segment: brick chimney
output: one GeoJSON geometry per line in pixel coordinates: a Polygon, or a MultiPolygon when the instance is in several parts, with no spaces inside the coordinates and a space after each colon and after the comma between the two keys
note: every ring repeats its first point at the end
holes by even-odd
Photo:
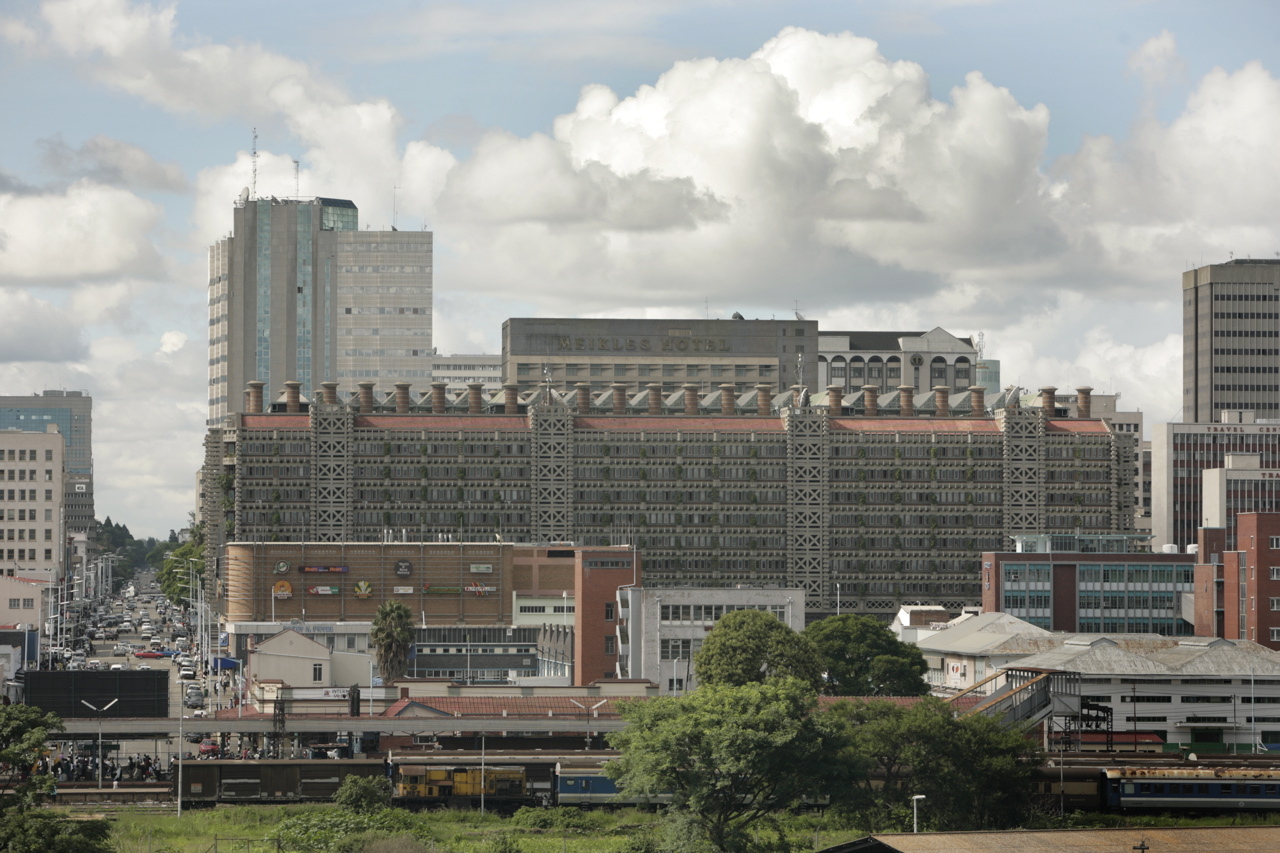
{"type": "Polygon", "coordinates": [[[684,398],[684,414],[687,416],[696,416],[698,413],[698,400],[697,396],[699,388],[698,383],[685,383],[683,386],[684,398]]]}
{"type": "Polygon", "coordinates": [[[321,383],[322,395],[323,402],[326,404],[338,404],[338,397],[337,393],[338,385],[337,381],[327,381],[321,383]]]}
{"type": "Polygon", "coordinates": [[[843,415],[843,386],[833,384],[827,387],[828,395],[828,417],[839,417],[843,415]]]}
{"type": "Polygon", "coordinates": [[[868,417],[875,417],[879,416],[878,399],[879,386],[870,384],[860,386],[863,393],[864,415],[868,417]]]}
{"type": "Polygon", "coordinates": [[[586,382],[580,382],[575,384],[576,394],[575,398],[576,408],[577,415],[588,415],[590,411],[591,400],[590,395],[590,383],[586,382]]]}
{"type": "Polygon", "coordinates": [[[474,415],[478,415],[482,413],[483,409],[483,383],[468,383],[468,413],[474,415]]]}
{"type": "Polygon", "coordinates": [[[977,385],[969,387],[971,406],[970,417],[985,417],[985,386],[977,385]]]}
{"type": "Polygon", "coordinates": [[[265,382],[258,380],[253,380],[248,383],[248,400],[247,411],[250,413],[263,413],[263,390],[265,382]]]}
{"type": "Polygon", "coordinates": [[[359,390],[359,413],[364,414],[368,414],[372,413],[374,405],[373,389],[376,383],[373,381],[364,381],[357,383],[359,390]]]}
{"type": "Polygon", "coordinates": [[[508,383],[503,386],[504,394],[504,413],[510,415],[518,414],[519,408],[519,385],[516,383],[508,383]]]}
{"type": "Polygon", "coordinates": [[[915,418],[914,405],[914,398],[915,388],[911,385],[901,385],[897,387],[899,394],[899,411],[900,417],[907,418],[915,418]]]}
{"type": "Polygon", "coordinates": [[[648,414],[652,416],[658,416],[662,415],[663,403],[662,387],[661,383],[650,383],[648,386],[648,414]]]}
{"type": "Polygon", "coordinates": [[[435,382],[431,384],[432,392],[432,414],[444,414],[446,411],[446,404],[447,400],[446,395],[447,383],[443,382],[435,382]]]}
{"type": "Polygon", "coordinates": [[[611,385],[612,395],[612,414],[620,416],[626,414],[627,396],[627,387],[626,383],[616,382],[611,385]]]}
{"type": "Polygon", "coordinates": [[[397,413],[404,414],[409,412],[410,404],[410,390],[411,384],[406,382],[399,382],[394,384],[395,392],[395,404],[397,413]]]}
{"type": "Polygon", "coordinates": [[[950,390],[949,386],[943,385],[938,385],[933,388],[935,395],[935,417],[951,417],[949,401],[949,394],[950,390]]]}
{"type": "Polygon", "coordinates": [[[1056,390],[1056,386],[1045,386],[1040,389],[1041,397],[1041,409],[1042,413],[1045,418],[1053,418],[1055,414],[1056,390]]]}
{"type": "Polygon", "coordinates": [[[1077,417],[1083,419],[1087,419],[1091,418],[1091,401],[1092,387],[1088,386],[1076,387],[1077,397],[1077,417]]]}
{"type": "Polygon", "coordinates": [[[286,408],[286,413],[296,413],[301,411],[300,398],[300,394],[301,382],[296,380],[289,380],[284,383],[285,388],[286,408]]]}
{"type": "Polygon", "coordinates": [[[736,386],[731,383],[726,383],[719,386],[721,393],[721,414],[727,416],[736,416],[736,386]]]}
{"type": "Polygon", "coordinates": [[[771,409],[773,397],[773,388],[772,384],[766,383],[761,383],[756,386],[757,390],[757,415],[761,417],[767,417],[771,415],[771,409]]]}

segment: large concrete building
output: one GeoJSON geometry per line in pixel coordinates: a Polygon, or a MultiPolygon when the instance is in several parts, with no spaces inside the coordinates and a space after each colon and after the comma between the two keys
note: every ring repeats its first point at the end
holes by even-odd
{"type": "Polygon", "coordinates": [[[209,248],[209,424],[225,424],[229,414],[244,411],[243,387],[254,378],[278,389],[285,380],[297,380],[308,395],[324,380],[424,381],[431,377],[432,345],[432,236],[431,232],[360,231],[356,205],[348,200],[325,198],[306,199],[243,199],[233,208],[233,233],[209,248]]]}
{"type": "Polygon", "coordinates": [[[0,430],[45,432],[48,425],[56,425],[64,443],[65,476],[62,482],[64,520],[68,534],[93,535],[95,519],[93,449],[92,440],[92,398],[84,391],[44,390],[39,395],[21,396],[0,396],[0,430]]]}
{"type": "Polygon", "coordinates": [[[1280,474],[1280,422],[1256,422],[1252,412],[1222,412],[1222,423],[1210,424],[1171,423],[1157,426],[1152,433],[1151,480],[1153,546],[1158,548],[1168,546],[1183,550],[1197,542],[1197,530],[1205,524],[1204,473],[1214,469],[1225,470],[1222,481],[1223,489],[1232,484],[1222,508],[1225,515],[1215,514],[1209,524],[1231,526],[1231,518],[1238,512],[1280,510],[1271,482],[1280,474]],[[1228,457],[1237,460],[1228,465],[1228,457]]]}
{"type": "Polygon", "coordinates": [[[206,442],[204,503],[210,565],[223,541],[302,542],[465,541],[492,535],[505,542],[575,542],[584,547],[634,544],[644,557],[646,586],[680,583],[704,585],[769,584],[804,589],[809,614],[834,612],[838,583],[844,610],[890,617],[906,599],[942,603],[952,610],[979,603],[979,555],[1006,547],[1008,536],[1023,533],[1132,531],[1134,438],[1097,419],[1060,419],[1051,411],[1002,406],[994,415],[956,416],[942,387],[927,417],[882,417],[874,407],[847,409],[838,387],[815,397],[757,387],[754,410],[738,409],[733,393],[702,396],[692,382],[674,399],[657,389],[634,396],[579,388],[570,407],[550,388],[488,396],[477,383],[462,397],[449,396],[442,382],[418,398],[401,382],[393,395],[376,394],[370,381],[352,399],[342,399],[334,382],[308,407],[292,385],[282,411],[264,412],[261,384],[251,385],[250,411],[209,432],[206,442]]]}
{"type": "Polygon", "coordinates": [[[975,369],[979,355],[971,338],[959,338],[938,327],[928,332],[870,331],[819,331],[818,386],[839,385],[848,393],[857,393],[866,385],[877,386],[881,394],[897,391],[900,387],[909,386],[917,391],[927,391],[938,386],[947,386],[957,393],[967,391],[977,380],[975,369]]]}
{"type": "Polygon", "coordinates": [[[798,384],[815,391],[819,387],[817,322],[803,320],[589,319],[515,318],[504,321],[502,333],[503,382],[517,384],[523,392],[548,381],[555,387],[571,390],[584,381],[596,392],[621,382],[632,395],[645,391],[651,383],[660,383],[665,394],[675,394],[688,382],[705,392],[732,383],[740,394],[763,382],[779,390],[798,384]]]}
{"type": "Polygon", "coordinates": [[[1252,410],[1263,418],[1280,417],[1280,260],[1235,259],[1225,264],[1210,265],[1183,273],[1184,360],[1183,365],[1183,421],[1198,423],[1217,423],[1222,412],[1232,410],[1252,410]]]}
{"type": "Polygon", "coordinates": [[[66,528],[64,518],[64,440],[56,424],[51,423],[37,431],[0,430],[0,570],[8,577],[59,572],[66,557],[66,528]]]}

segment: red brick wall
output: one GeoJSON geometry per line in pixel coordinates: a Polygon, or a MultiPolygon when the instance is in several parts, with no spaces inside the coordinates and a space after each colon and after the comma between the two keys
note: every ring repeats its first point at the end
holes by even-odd
{"type": "Polygon", "coordinates": [[[615,642],[613,654],[606,653],[606,638],[616,638],[617,616],[616,609],[617,589],[622,586],[640,582],[640,559],[633,551],[619,548],[610,550],[584,550],[579,553],[575,573],[575,621],[574,680],[576,685],[586,685],[599,679],[616,677],[617,651],[615,642]],[[591,561],[596,559],[614,561],[621,560],[626,564],[626,568],[589,568],[591,561]],[[614,609],[613,620],[606,620],[606,609],[614,609]]]}

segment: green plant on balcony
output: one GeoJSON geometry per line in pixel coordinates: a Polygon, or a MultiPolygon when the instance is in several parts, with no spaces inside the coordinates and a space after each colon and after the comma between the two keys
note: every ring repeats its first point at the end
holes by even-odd
{"type": "Polygon", "coordinates": [[[467,471],[465,467],[458,467],[456,473],[457,479],[461,480],[465,480],[467,476],[467,471]]]}
{"type": "Polygon", "coordinates": [[[606,444],[601,446],[601,454],[606,457],[611,456],[612,449],[610,445],[606,444]]]}
{"type": "Polygon", "coordinates": [[[501,448],[495,447],[492,452],[493,458],[497,458],[501,457],[501,448]]]}
{"type": "Polygon", "coordinates": [[[711,477],[716,479],[720,479],[722,468],[718,465],[713,465],[710,470],[711,472],[711,477]]]}
{"type": "Polygon", "coordinates": [[[382,499],[384,502],[388,502],[392,500],[392,493],[388,490],[384,490],[382,493],[382,499]]]}
{"type": "Polygon", "coordinates": [[[751,458],[758,458],[759,454],[758,448],[754,447],[750,447],[748,456],[751,458]]]}
{"type": "Polygon", "coordinates": [[[389,442],[385,442],[383,449],[383,456],[392,456],[392,444],[389,442]]]}
{"type": "Polygon", "coordinates": [[[226,513],[232,512],[235,508],[235,501],[229,496],[225,496],[221,502],[221,509],[226,513]]]}
{"type": "Polygon", "coordinates": [[[748,470],[747,475],[747,479],[752,482],[758,481],[759,477],[758,472],[753,468],[748,470]]]}
{"type": "Polygon", "coordinates": [[[383,479],[389,479],[392,474],[392,468],[389,466],[383,466],[381,473],[383,479]]]}
{"type": "Polygon", "coordinates": [[[648,477],[648,471],[645,469],[640,469],[638,473],[639,479],[643,481],[647,481],[648,477]]]}
{"type": "Polygon", "coordinates": [[[420,479],[428,479],[430,475],[430,469],[426,466],[421,466],[419,469],[419,475],[420,479]]]}
{"type": "Polygon", "coordinates": [[[383,514],[383,522],[384,526],[389,527],[392,525],[392,513],[389,511],[385,511],[383,514]]]}
{"type": "Polygon", "coordinates": [[[639,447],[639,454],[640,458],[648,458],[647,448],[643,447],[639,447]]]}
{"type": "Polygon", "coordinates": [[[424,444],[420,448],[420,455],[424,456],[428,456],[430,452],[429,450],[429,446],[424,444]]]}
{"type": "Polygon", "coordinates": [[[613,522],[613,515],[609,513],[605,513],[600,516],[599,523],[603,525],[611,525],[613,522]]]}
{"type": "Polygon", "coordinates": [[[966,493],[964,501],[966,505],[972,505],[974,502],[974,497],[973,493],[966,493]]]}
{"type": "Polygon", "coordinates": [[[684,445],[676,445],[675,452],[677,457],[682,457],[684,454],[684,445]]]}
{"type": "Polygon", "coordinates": [[[683,478],[684,472],[683,466],[679,465],[675,465],[673,469],[674,478],[678,480],[683,478]]]}
{"type": "Polygon", "coordinates": [[[965,476],[965,481],[974,481],[976,474],[975,469],[971,468],[966,469],[965,476]]]}
{"type": "Polygon", "coordinates": [[[903,518],[899,515],[893,515],[890,519],[890,526],[897,528],[901,528],[903,525],[903,518]]]}
{"type": "Polygon", "coordinates": [[[429,489],[423,486],[419,491],[420,500],[425,501],[429,500],[429,489]]]}
{"type": "Polygon", "coordinates": [[[901,504],[903,500],[903,495],[899,492],[892,492],[890,495],[890,499],[892,503],[897,504],[901,504]]]}
{"type": "Polygon", "coordinates": [[[226,492],[232,491],[234,487],[234,475],[230,473],[222,473],[217,480],[221,491],[226,492]]]}
{"type": "Polygon", "coordinates": [[[281,498],[281,493],[279,489],[274,489],[271,493],[270,500],[274,503],[280,502],[281,498]]]}
{"type": "Polygon", "coordinates": [[[274,444],[272,450],[272,455],[279,456],[281,452],[281,448],[280,444],[274,444]]]}
{"type": "Polygon", "coordinates": [[[496,480],[501,479],[501,469],[497,467],[493,467],[491,471],[491,475],[492,479],[496,480]]]}
{"type": "Polygon", "coordinates": [[[604,466],[601,470],[601,475],[603,479],[607,481],[611,479],[612,475],[611,466],[604,466]]]}
{"type": "Polygon", "coordinates": [[[750,494],[748,497],[748,504],[754,505],[758,503],[758,496],[754,494],[750,494]]]}
{"type": "Polygon", "coordinates": [[[708,491],[708,501],[715,502],[719,501],[720,494],[718,489],[713,488],[708,491]]]}
{"type": "Polygon", "coordinates": [[[465,495],[465,490],[461,487],[456,488],[456,499],[460,501],[464,499],[465,495]]]}
{"type": "Polygon", "coordinates": [[[893,480],[898,481],[902,481],[903,477],[902,470],[898,468],[894,468],[892,476],[893,480]]]}

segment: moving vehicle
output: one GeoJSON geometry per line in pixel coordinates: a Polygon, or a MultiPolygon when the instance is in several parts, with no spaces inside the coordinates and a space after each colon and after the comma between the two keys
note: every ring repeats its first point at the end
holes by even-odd
{"type": "MultiPolygon", "coordinates": [[[[182,667],[179,673],[179,679],[196,679],[196,674],[193,668],[187,667],[182,667]]],[[[158,653],[156,653],[159,657],[158,653]]]]}

